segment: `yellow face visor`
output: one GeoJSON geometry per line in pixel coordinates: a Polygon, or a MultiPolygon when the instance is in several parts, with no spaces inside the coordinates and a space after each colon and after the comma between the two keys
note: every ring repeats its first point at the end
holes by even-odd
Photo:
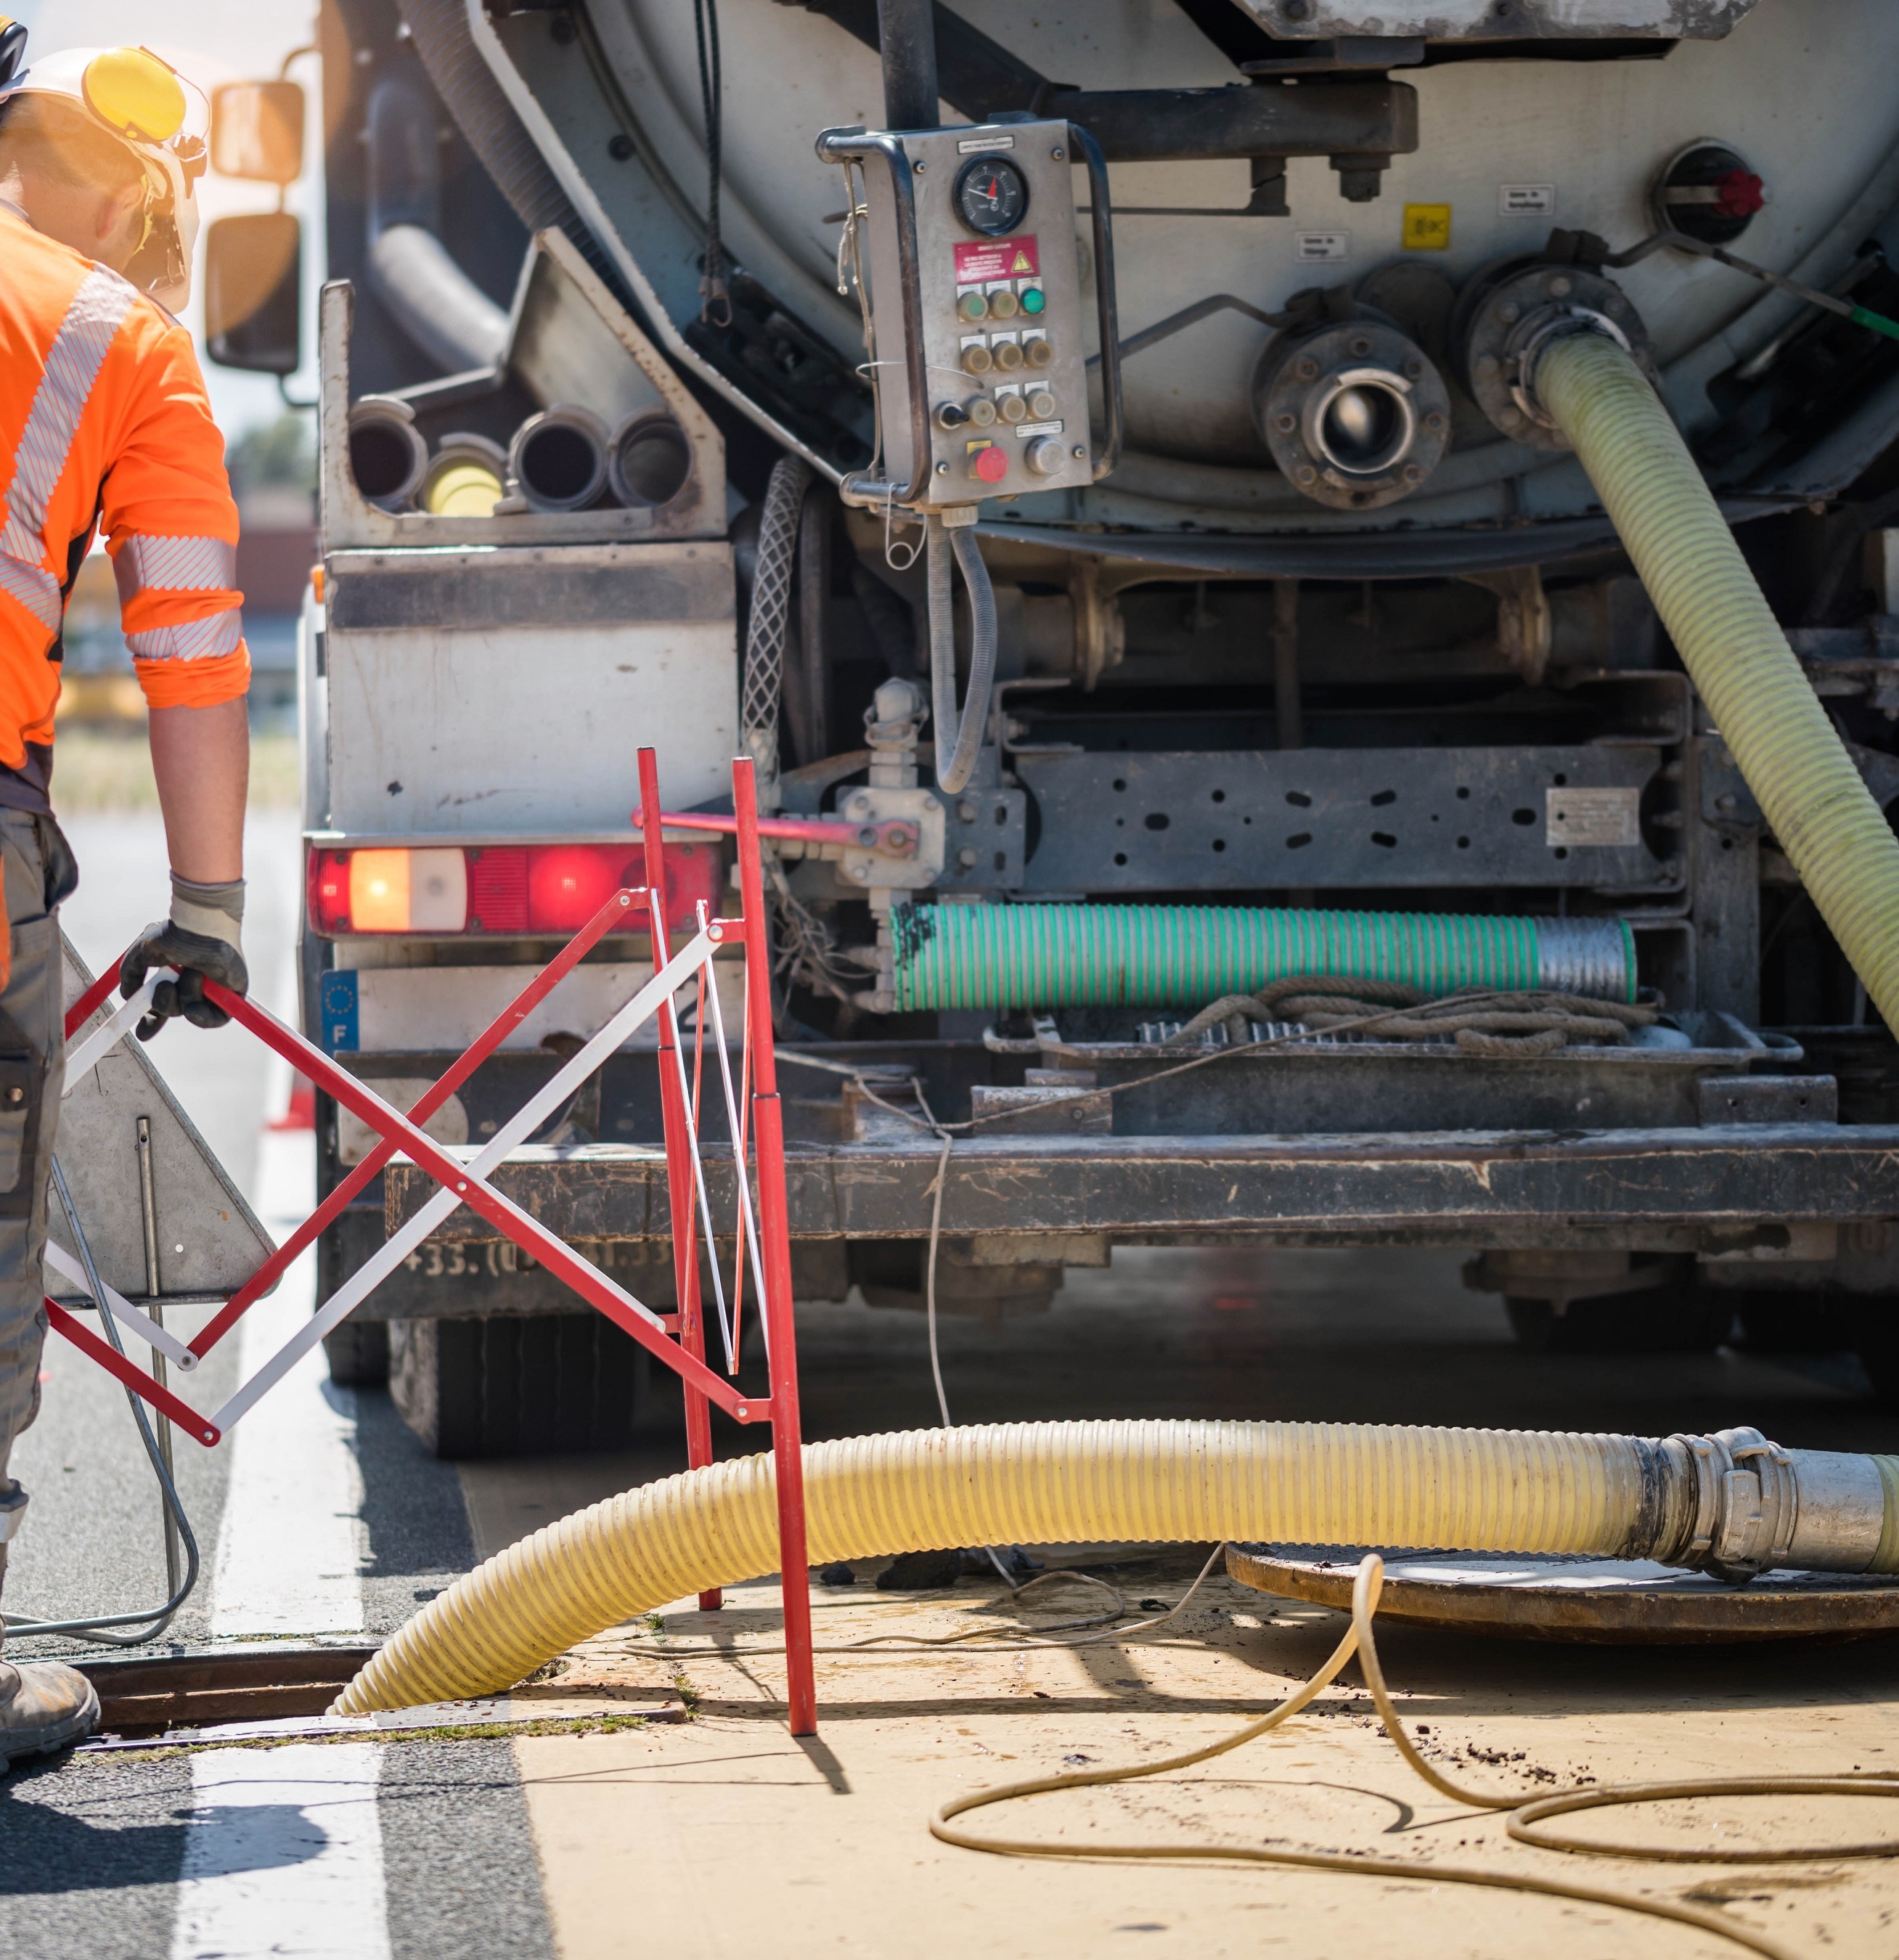
{"type": "Polygon", "coordinates": [[[152,145],[169,145],[184,127],[189,108],[184,86],[176,70],[142,47],[110,49],[88,62],[81,76],[81,93],[85,106],[95,118],[120,136],[152,145]]]}

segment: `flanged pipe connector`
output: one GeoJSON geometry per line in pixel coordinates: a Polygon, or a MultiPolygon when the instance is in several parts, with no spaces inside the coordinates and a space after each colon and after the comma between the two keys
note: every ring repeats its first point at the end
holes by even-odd
{"type": "Polygon", "coordinates": [[[505,495],[506,452],[500,444],[479,434],[455,431],[441,438],[414,495],[417,507],[435,516],[487,517],[505,495]]]}
{"type": "Polygon", "coordinates": [[[530,510],[544,513],[565,513],[587,508],[600,496],[608,481],[609,434],[601,418],[588,408],[571,404],[556,404],[529,418],[514,432],[507,458],[511,476],[530,510]]]}
{"type": "Polygon", "coordinates": [[[691,479],[695,460],[690,441],[675,416],[663,407],[647,406],[625,417],[616,428],[608,445],[608,484],[616,502],[628,508],[662,508],[677,498],[691,479]]]}
{"type": "Polygon", "coordinates": [[[1442,376],[1421,348],[1394,326],[1362,317],[1333,324],[1303,336],[1283,336],[1268,343],[1255,377],[1252,394],[1255,422],[1278,467],[1297,490],[1319,504],[1344,510],[1369,510],[1398,501],[1420,489],[1441,462],[1450,439],[1450,400],[1442,376]]]}
{"type": "Polygon", "coordinates": [[[1515,261],[1478,272],[1459,302],[1458,313],[1467,324],[1461,338],[1464,386],[1481,409],[1502,434],[1532,448],[1560,453],[1571,449],[1570,440],[1536,391],[1536,366],[1551,344],[1571,334],[1591,331],[1605,336],[1627,352],[1659,391],[1660,383],[1646,329],[1637,310],[1613,281],[1578,265],[1515,261]]]}
{"type": "Polygon", "coordinates": [[[393,513],[408,508],[429,463],[428,445],[415,424],[415,409],[408,402],[388,396],[364,396],[350,406],[347,418],[348,456],[351,476],[364,500],[380,509],[393,513]]]}

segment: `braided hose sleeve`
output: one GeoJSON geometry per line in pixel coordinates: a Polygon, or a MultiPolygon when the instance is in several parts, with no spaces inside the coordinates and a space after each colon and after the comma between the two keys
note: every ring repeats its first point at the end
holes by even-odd
{"type": "Polygon", "coordinates": [[[1889,1025],[1899,1026],[1899,843],[1810,686],[1667,410],[1630,355],[1604,335],[1581,332],[1551,343],[1533,377],[1538,396],[1573,445],[1746,782],[1846,956],[1889,1025]]]}
{"type": "Polygon", "coordinates": [[[812,474],[802,459],[787,454],[775,463],[768,482],[751,590],[740,712],[741,742],[763,782],[775,784],[780,775],[778,734],[784,664],[800,514],[812,474]]]}
{"type": "MultiPolygon", "coordinates": [[[[1665,1477],[1657,1445],[1610,1435],[1279,1422],[1116,1421],[969,1427],[858,1437],[806,1446],[803,1457],[812,1564],[983,1544],[1242,1540],[1609,1555],[1641,1548],[1653,1537],[1665,1477]]],[[[331,1712],[355,1714],[491,1693],[507,1688],[577,1640],[685,1596],[773,1572],[778,1563],[773,1459],[756,1455],[632,1489],[542,1529],[463,1577],[406,1624],[348,1685],[331,1712]]]]}

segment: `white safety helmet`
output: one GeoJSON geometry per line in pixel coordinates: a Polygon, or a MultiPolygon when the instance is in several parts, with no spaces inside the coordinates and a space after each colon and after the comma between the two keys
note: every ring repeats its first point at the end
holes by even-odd
{"type": "Polygon", "coordinates": [[[171,313],[180,313],[189,298],[192,258],[199,224],[195,186],[207,166],[208,106],[203,93],[157,56],[142,47],[68,49],[24,65],[24,34],[16,23],[0,16],[0,100],[26,92],[58,96],[79,107],[95,125],[122,142],[144,167],[147,185],[145,235],[126,276],[171,313]]]}

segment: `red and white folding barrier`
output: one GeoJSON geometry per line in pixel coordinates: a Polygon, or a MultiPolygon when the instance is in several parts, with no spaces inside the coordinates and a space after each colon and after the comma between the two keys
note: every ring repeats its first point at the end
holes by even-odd
{"type": "MultiPolygon", "coordinates": [[[[375,1131],[378,1144],[188,1344],[106,1287],[99,1305],[187,1374],[387,1164],[399,1155],[428,1173],[441,1188],[209,1417],[202,1414],[51,1300],[46,1307],[53,1327],[199,1443],[214,1445],[325,1335],[337,1325],[462,1204],[466,1204],[682,1376],[690,1464],[712,1462],[710,1409],[714,1404],[740,1424],[771,1425],[775,1468],[792,1732],[815,1733],[816,1717],[782,1120],[772,1037],[770,963],[753,768],[749,759],[735,760],[732,775],[743,917],[714,919],[699,905],[696,928],[674,953],[665,915],[661,810],[654,752],[639,751],[644,888],[617,891],[406,1115],[388,1104],[314,1045],[252,1002],[208,981],[206,997],[375,1131]],[[678,1308],[670,1314],[650,1308],[495,1188],[489,1178],[640,1027],[656,1022],[678,1308]],[[420,1128],[604,936],[631,930],[643,908],[651,937],[654,973],[479,1152],[463,1161],[420,1128]],[[708,1023],[733,1160],[735,1267],[729,1295],[718,1267],[699,1131],[708,1023]],[[770,1389],[765,1398],[743,1395],[736,1384],[744,1276],[749,1268],[759,1311],[770,1389]],[[711,963],[720,950],[743,948],[746,1004],[736,1083],[711,963]],[[708,1367],[698,1252],[701,1230],[709,1254],[725,1369],[708,1367]],[[699,997],[689,1080],[673,996],[696,981],[699,997]],[[748,1131],[756,1182],[755,1200],[747,1173],[748,1131]]],[[[161,975],[155,975],[68,1054],[66,1091],[136,1025],[161,975]]],[[[107,1001],[118,978],[109,969],[66,1015],[68,1039],[107,1001]]],[[[49,1244],[49,1265],[90,1292],[80,1262],[49,1244]]]]}

